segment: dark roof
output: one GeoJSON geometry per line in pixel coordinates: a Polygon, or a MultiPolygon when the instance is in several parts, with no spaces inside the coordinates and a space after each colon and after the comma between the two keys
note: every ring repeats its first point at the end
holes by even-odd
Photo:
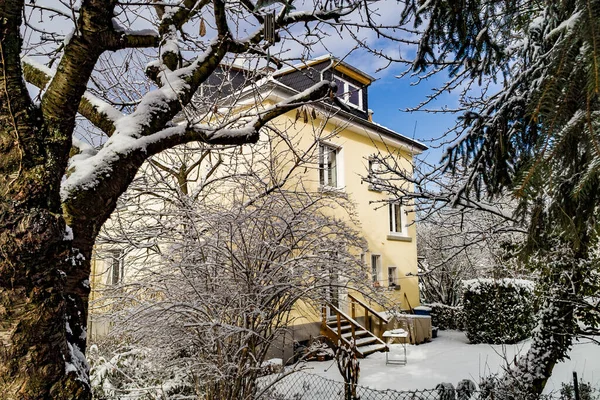
{"type": "MultiPolygon", "coordinates": [[[[315,104],[319,107],[329,110],[335,110],[336,114],[343,118],[344,118],[366,128],[372,129],[383,135],[394,139],[398,139],[405,142],[409,145],[423,151],[428,150],[427,146],[417,141],[386,127],[362,118],[358,117],[351,113],[329,103],[323,102],[315,104]]],[[[294,95],[298,93],[298,91],[288,86],[282,84],[276,80],[272,79],[269,84],[283,90],[287,91],[290,95],[294,95]]],[[[265,85],[261,88],[265,89],[269,85],[265,85]]]]}

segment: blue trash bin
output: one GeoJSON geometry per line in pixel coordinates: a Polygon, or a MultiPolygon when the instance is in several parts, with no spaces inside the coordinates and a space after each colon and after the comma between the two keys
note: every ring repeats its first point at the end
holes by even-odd
{"type": "Polygon", "coordinates": [[[426,306],[419,306],[414,308],[414,314],[417,315],[422,315],[429,316],[431,312],[431,308],[426,306]]]}

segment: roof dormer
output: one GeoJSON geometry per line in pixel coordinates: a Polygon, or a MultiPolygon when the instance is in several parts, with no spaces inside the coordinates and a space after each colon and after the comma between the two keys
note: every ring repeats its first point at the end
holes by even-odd
{"type": "Polygon", "coordinates": [[[302,91],[322,80],[328,80],[336,82],[338,87],[337,92],[337,96],[343,103],[347,105],[349,112],[360,118],[368,120],[368,87],[374,80],[374,78],[349,64],[330,55],[326,55],[291,67],[285,68],[274,75],[275,79],[280,82],[298,91],[302,91]]]}

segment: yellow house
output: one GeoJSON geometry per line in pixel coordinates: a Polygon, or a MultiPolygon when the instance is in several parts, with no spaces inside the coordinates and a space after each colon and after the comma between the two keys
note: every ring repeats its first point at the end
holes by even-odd
{"type": "MultiPolygon", "coordinates": [[[[334,81],[337,85],[338,103],[327,101],[308,105],[277,118],[271,123],[293,134],[298,140],[294,145],[300,149],[315,145],[315,125],[321,132],[317,139],[318,167],[306,170],[301,177],[303,185],[312,189],[334,191],[347,196],[354,202],[359,228],[367,245],[367,251],[361,256],[374,289],[386,295],[403,309],[410,309],[419,305],[419,292],[417,276],[417,247],[414,214],[409,207],[390,201],[389,196],[376,185],[368,184],[363,178],[379,167],[372,156],[377,154],[392,155],[404,170],[411,172],[413,157],[426,150],[426,146],[374,122],[373,113],[369,108],[368,88],[374,79],[365,73],[334,57],[327,55],[271,74],[250,90],[245,89],[244,68],[230,67],[217,78],[213,86],[224,92],[237,93],[235,103],[238,108],[255,107],[258,90],[261,108],[284,100],[323,80],[334,81]],[[311,119],[311,124],[297,123],[299,119],[311,119]],[[227,88],[222,87],[225,80],[227,88]]],[[[293,317],[294,323],[290,335],[279,348],[286,360],[291,354],[291,342],[302,343],[322,333],[334,340],[336,335],[342,337],[342,319],[360,322],[355,326],[348,325],[344,338],[355,336],[357,342],[365,346],[364,355],[382,349],[381,343],[369,335],[361,336],[362,329],[373,331],[371,318],[364,318],[365,312],[379,319],[377,311],[382,311],[382,305],[367,301],[359,293],[340,293],[324,311],[324,316],[299,304],[293,317]]],[[[127,275],[127,257],[110,250],[103,259],[96,259],[93,265],[94,287],[117,282],[127,275]]],[[[106,333],[107,326],[97,321],[92,310],[89,330],[92,335],[106,333]]],[[[203,96],[210,97],[211,85],[203,88],[203,96]]]]}

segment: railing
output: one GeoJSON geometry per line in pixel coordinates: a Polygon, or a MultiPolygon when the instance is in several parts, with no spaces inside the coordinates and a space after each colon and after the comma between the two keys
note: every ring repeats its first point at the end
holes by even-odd
{"type": "Polygon", "coordinates": [[[327,337],[335,343],[341,341],[349,345],[352,343],[347,339],[342,336],[341,325],[342,327],[342,321],[347,322],[351,327],[351,338],[355,340],[355,334],[356,330],[367,330],[359,324],[353,319],[348,316],[336,307],[332,305],[323,305],[322,310],[322,322],[323,328],[327,337]],[[329,323],[327,309],[335,312],[336,320],[337,332],[332,329],[328,324],[329,323]]]}
{"type": "MultiPolygon", "coordinates": [[[[350,346],[352,341],[342,336],[342,323],[350,325],[351,338],[356,342],[356,331],[366,331],[374,337],[378,343],[387,347],[386,343],[380,338],[374,335],[367,329],[357,322],[357,321],[346,314],[333,305],[324,305],[322,309],[322,327],[324,335],[330,340],[335,343],[342,342],[350,346]],[[327,310],[328,308],[335,313],[336,320],[335,320],[337,331],[334,331],[327,323],[332,321],[328,319],[327,310]]],[[[357,356],[362,357],[364,356],[360,349],[360,346],[356,347],[357,356]]]]}
{"type": "Polygon", "coordinates": [[[386,324],[387,325],[390,320],[382,316],[376,311],[368,305],[351,294],[348,294],[348,297],[351,303],[351,318],[356,319],[357,315],[356,311],[357,305],[363,308],[365,321],[365,327],[369,332],[373,333],[370,315],[373,315],[377,321],[379,329],[379,333],[378,338],[381,339],[382,331],[382,325],[386,324]]]}

